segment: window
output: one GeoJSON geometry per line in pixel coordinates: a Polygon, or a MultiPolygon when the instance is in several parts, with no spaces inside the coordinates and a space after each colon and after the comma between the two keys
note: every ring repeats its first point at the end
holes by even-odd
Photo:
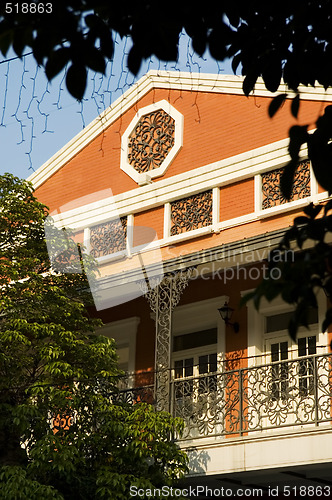
{"type": "Polygon", "coordinates": [[[287,328],[292,312],[287,312],[275,315],[266,316],[266,334],[265,349],[271,363],[271,388],[272,400],[285,400],[296,393],[301,397],[313,394],[314,386],[314,361],[312,357],[317,351],[317,335],[313,334],[317,332],[318,326],[318,313],[317,309],[311,309],[309,316],[309,327],[312,333],[306,336],[304,332],[299,333],[298,338],[296,342],[292,341],[288,335],[287,328]]]}
{"type": "Polygon", "coordinates": [[[136,346],[136,338],[137,330],[140,320],[139,316],[106,324],[96,331],[99,334],[114,339],[119,357],[119,367],[127,374],[119,385],[121,389],[130,388],[135,385],[135,379],[134,374],[135,368],[136,346]]]}
{"type": "Polygon", "coordinates": [[[287,398],[288,378],[288,364],[284,360],[288,360],[288,341],[283,342],[271,344],[271,353],[272,369],[271,367],[272,386],[271,391],[273,400],[281,398],[286,399],[287,398]],[[282,363],[274,364],[279,361],[283,361],[282,363]]]}
{"type": "Polygon", "coordinates": [[[185,423],[185,429],[182,439],[192,439],[197,437],[210,436],[222,432],[223,420],[221,408],[224,400],[224,393],[222,373],[222,362],[224,354],[225,332],[225,325],[217,309],[229,299],[226,295],[176,307],[173,314],[172,331],[173,336],[172,353],[172,380],[171,384],[172,390],[172,410],[174,415],[183,419],[185,423]]]}
{"type": "Polygon", "coordinates": [[[251,431],[269,431],[273,429],[279,429],[289,426],[302,426],[315,424],[317,417],[323,421],[329,421],[331,405],[330,395],[326,388],[330,368],[326,361],[328,352],[328,333],[320,331],[320,326],[323,322],[327,303],[325,293],[318,293],[317,298],[318,308],[309,310],[309,328],[300,327],[296,341],[292,340],[288,333],[288,323],[292,312],[290,306],[278,298],[270,302],[262,299],[258,312],[255,308],[253,303],[248,303],[248,385],[245,389],[245,397],[248,403],[248,408],[246,416],[247,428],[251,431]]]}
{"type": "Polygon", "coordinates": [[[307,357],[299,362],[299,391],[301,396],[310,395],[314,394],[314,360],[310,355],[315,355],[317,351],[316,344],[316,336],[311,336],[298,339],[298,357],[307,357]]]}
{"type": "Polygon", "coordinates": [[[176,400],[192,395],[205,393],[215,389],[216,385],[216,376],[213,377],[209,374],[217,372],[217,328],[205,330],[175,337],[173,341],[173,353],[179,353],[174,357],[173,376],[175,383],[174,387],[176,400]]]}

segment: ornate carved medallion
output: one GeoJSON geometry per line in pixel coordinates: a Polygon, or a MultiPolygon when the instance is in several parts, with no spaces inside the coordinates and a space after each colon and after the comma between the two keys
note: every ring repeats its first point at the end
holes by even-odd
{"type": "Polygon", "coordinates": [[[139,121],[132,133],[130,135],[128,146],[128,160],[131,166],[139,173],[146,172],[159,168],[161,164],[174,144],[175,120],[162,109],[156,111],[143,116],[139,121]]]}

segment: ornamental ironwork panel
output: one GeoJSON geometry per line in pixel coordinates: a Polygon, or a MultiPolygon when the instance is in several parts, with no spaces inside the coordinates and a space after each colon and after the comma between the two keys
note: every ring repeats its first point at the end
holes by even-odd
{"type": "Polygon", "coordinates": [[[133,388],[131,389],[121,390],[117,393],[113,393],[111,397],[112,403],[117,404],[124,404],[122,403],[133,404],[142,403],[155,404],[154,395],[154,385],[145,386],[133,388]]]}
{"type": "Polygon", "coordinates": [[[122,251],[126,249],[127,219],[127,217],[120,217],[122,218],[110,221],[91,227],[90,232],[90,254],[96,258],[122,251]]]}
{"type": "Polygon", "coordinates": [[[70,429],[69,428],[72,424],[74,420],[74,418],[70,415],[66,414],[64,415],[59,415],[55,418],[51,418],[51,426],[54,433],[55,433],[59,431],[70,429]]]}
{"type": "Polygon", "coordinates": [[[307,425],[318,425],[332,420],[332,355],[310,356],[291,361],[229,371],[184,378],[172,381],[172,410],[174,416],[182,418],[185,423],[185,432],[181,439],[188,439],[222,435],[240,436],[259,431],[307,425]]]}
{"type": "Polygon", "coordinates": [[[310,163],[308,159],[300,163],[295,173],[291,198],[290,201],[283,197],[280,188],[280,181],[283,170],[282,168],[270,171],[261,175],[262,185],[262,209],[265,209],[280,205],[288,202],[309,197],[311,193],[310,180],[310,163]]]}
{"type": "Polygon", "coordinates": [[[171,231],[170,229],[171,236],[208,226],[212,224],[212,191],[210,190],[205,192],[196,194],[173,202],[171,204],[171,231]]]}
{"type": "Polygon", "coordinates": [[[162,109],[146,114],[141,118],[130,135],[128,146],[128,160],[131,166],[139,173],[147,172],[154,169],[159,168],[161,164],[173,146],[175,138],[175,120],[162,109]]]}
{"type": "MultiPolygon", "coordinates": [[[[171,391],[164,394],[160,386],[157,392],[153,385],[139,386],[135,388],[123,390],[111,395],[113,402],[135,404],[142,402],[157,405],[159,409],[168,409],[159,405],[154,396],[169,395],[171,404],[170,409],[173,416],[182,418],[185,423],[184,434],[178,438],[182,440],[229,435],[236,437],[273,429],[302,427],[306,425],[316,426],[332,421],[332,354],[310,356],[248,368],[241,368],[222,372],[218,371],[197,376],[172,379],[172,370],[167,370],[161,367],[161,373],[155,373],[156,384],[171,379],[171,391]]],[[[62,425],[67,425],[64,420],[62,425]]]]}
{"type": "Polygon", "coordinates": [[[170,391],[171,340],[172,312],[178,303],[182,294],[192,275],[192,268],[172,274],[165,275],[161,282],[157,282],[156,286],[148,286],[146,282],[140,283],[143,292],[149,303],[151,309],[156,315],[155,321],[156,335],[155,360],[155,397],[157,408],[164,411],[169,411],[171,402],[170,391]]]}

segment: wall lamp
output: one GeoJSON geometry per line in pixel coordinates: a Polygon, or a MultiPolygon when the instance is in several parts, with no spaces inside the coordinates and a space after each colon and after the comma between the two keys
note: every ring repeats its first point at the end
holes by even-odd
{"type": "Polygon", "coordinates": [[[230,307],[229,307],[227,302],[225,302],[224,306],[218,309],[219,312],[221,317],[227,326],[232,326],[234,330],[235,334],[239,332],[239,323],[237,322],[231,323],[230,320],[232,316],[232,314],[234,310],[230,307]]]}

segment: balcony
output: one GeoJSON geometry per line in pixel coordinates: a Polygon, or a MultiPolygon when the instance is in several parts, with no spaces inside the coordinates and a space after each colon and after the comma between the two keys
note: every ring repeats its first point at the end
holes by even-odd
{"type": "MultiPolygon", "coordinates": [[[[171,370],[170,395],[170,410],[173,416],[182,418],[185,423],[185,430],[181,441],[204,438],[252,436],[263,435],[275,429],[303,429],[311,430],[322,424],[332,421],[332,354],[303,357],[296,359],[250,367],[212,372],[193,377],[175,378],[175,374],[171,370]]],[[[153,372],[144,376],[136,374],[136,388],[121,389],[114,399],[134,404],[140,402],[155,403],[155,394],[153,382],[153,372]]]]}

